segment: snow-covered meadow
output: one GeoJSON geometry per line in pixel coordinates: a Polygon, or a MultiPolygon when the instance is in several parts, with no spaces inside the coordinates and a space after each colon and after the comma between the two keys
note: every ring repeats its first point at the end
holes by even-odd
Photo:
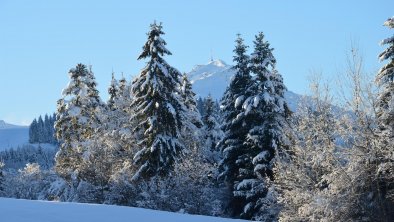
{"type": "Polygon", "coordinates": [[[229,222],[243,221],[242,220],[238,220],[214,217],[165,212],[139,208],[126,207],[94,204],[68,203],[58,202],[40,201],[0,198],[0,213],[2,222],[125,222],[136,221],[141,222],[145,221],[150,222],[229,222]]]}

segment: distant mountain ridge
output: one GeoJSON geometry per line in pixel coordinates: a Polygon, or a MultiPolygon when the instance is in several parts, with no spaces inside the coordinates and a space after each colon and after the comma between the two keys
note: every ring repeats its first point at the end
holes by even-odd
{"type": "Polygon", "coordinates": [[[28,143],[29,135],[29,130],[28,126],[23,126],[15,125],[7,123],[3,120],[0,120],[0,151],[11,148],[12,147],[16,148],[21,145],[27,144],[28,143]]]}
{"type": "MultiPolygon", "coordinates": [[[[210,94],[214,99],[219,101],[223,95],[232,78],[235,74],[235,72],[232,68],[232,66],[227,64],[223,61],[219,59],[215,60],[211,60],[208,64],[204,65],[198,65],[193,68],[187,75],[189,79],[193,85],[193,89],[197,97],[206,97],[210,94]]],[[[300,102],[303,96],[290,91],[286,91],[285,96],[286,100],[291,110],[295,111],[299,102],[300,102]]]]}
{"type": "Polygon", "coordinates": [[[4,120],[0,120],[0,129],[7,129],[22,128],[28,128],[28,126],[23,126],[10,124],[5,122],[4,120]]]}

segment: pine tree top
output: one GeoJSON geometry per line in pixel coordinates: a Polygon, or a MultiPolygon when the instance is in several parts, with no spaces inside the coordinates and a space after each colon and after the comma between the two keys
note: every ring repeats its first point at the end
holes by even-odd
{"type": "Polygon", "coordinates": [[[251,68],[253,73],[257,74],[265,72],[268,68],[269,66],[274,67],[276,63],[276,60],[271,52],[275,49],[271,48],[270,49],[270,45],[267,40],[266,42],[264,39],[264,35],[261,31],[255,36],[255,40],[253,41],[254,45],[254,51],[251,55],[251,60],[252,66],[251,68]]]}
{"type": "Polygon", "coordinates": [[[109,99],[107,103],[110,108],[113,108],[116,96],[117,96],[118,92],[118,86],[117,81],[114,76],[114,73],[112,73],[112,77],[110,85],[108,89],[109,99]]]}
{"type": "Polygon", "coordinates": [[[248,46],[247,47],[244,43],[244,39],[241,36],[241,34],[237,34],[237,37],[235,41],[236,42],[236,46],[234,50],[232,51],[236,54],[233,57],[233,61],[237,64],[232,68],[240,71],[240,73],[249,74],[248,71],[249,56],[247,55],[246,54],[248,46]]]}
{"type": "Polygon", "coordinates": [[[114,76],[114,73],[112,73],[112,76],[110,86],[108,90],[108,94],[109,92],[110,96],[114,96],[115,97],[117,92],[117,88],[118,84],[117,81],[114,76]]]}
{"type": "Polygon", "coordinates": [[[394,15],[393,17],[388,19],[384,22],[384,26],[386,26],[392,29],[393,27],[394,29],[394,15]]]}
{"type": "Polygon", "coordinates": [[[80,77],[85,77],[87,74],[87,67],[83,64],[79,63],[75,68],[70,69],[69,74],[72,77],[70,78],[76,79],[80,77]]]}
{"type": "Polygon", "coordinates": [[[250,70],[248,66],[249,62],[249,57],[246,53],[248,46],[244,45],[244,40],[239,33],[235,41],[236,45],[233,51],[236,54],[232,57],[235,64],[233,68],[236,72],[234,77],[231,82],[222,100],[231,100],[231,102],[226,102],[229,109],[233,104],[233,100],[241,94],[245,93],[244,88],[250,84],[251,78],[250,74],[250,70]]]}
{"type": "Polygon", "coordinates": [[[143,59],[148,57],[157,58],[158,56],[171,55],[171,52],[165,48],[166,42],[159,36],[165,34],[162,30],[162,23],[157,24],[156,21],[154,23],[150,25],[150,30],[147,34],[148,36],[148,40],[143,47],[143,52],[139,55],[138,60],[143,59]]]}

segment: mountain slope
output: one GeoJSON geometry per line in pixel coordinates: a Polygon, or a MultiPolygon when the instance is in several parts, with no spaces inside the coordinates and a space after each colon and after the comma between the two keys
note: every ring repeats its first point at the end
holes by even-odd
{"type": "Polygon", "coordinates": [[[222,96],[226,88],[230,82],[234,72],[229,65],[220,60],[212,61],[205,65],[197,65],[192,71],[187,74],[190,80],[193,85],[193,89],[197,97],[203,97],[201,98],[207,97],[209,93],[215,99],[219,100],[222,96]]]}
{"type": "Polygon", "coordinates": [[[18,146],[23,145],[28,143],[29,135],[29,128],[26,126],[20,126],[9,124],[2,120],[0,120],[0,151],[3,150],[13,147],[15,148],[18,146]]]}
{"type": "Polygon", "coordinates": [[[173,213],[139,208],[125,207],[107,205],[55,202],[14,199],[0,198],[0,215],[1,221],[8,222],[81,222],[125,222],[134,221],[165,222],[202,222],[221,222],[242,221],[215,217],[213,217],[173,213]]]}
{"type": "Polygon", "coordinates": [[[3,120],[0,120],[0,129],[7,129],[22,128],[27,128],[27,126],[20,126],[7,123],[3,120]]]}
{"type": "MultiPolygon", "coordinates": [[[[219,101],[226,89],[235,73],[231,68],[232,66],[228,65],[221,60],[211,60],[208,64],[204,65],[198,65],[191,70],[187,75],[193,85],[193,89],[197,97],[207,97],[209,93],[214,99],[219,101]]],[[[287,101],[291,110],[294,111],[296,110],[298,102],[301,100],[302,96],[293,92],[289,91],[284,95],[287,101]]]]}

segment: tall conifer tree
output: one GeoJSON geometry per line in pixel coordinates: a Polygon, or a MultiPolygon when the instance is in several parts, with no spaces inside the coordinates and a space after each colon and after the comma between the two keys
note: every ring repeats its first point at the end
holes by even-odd
{"type": "Polygon", "coordinates": [[[99,124],[97,115],[98,111],[97,109],[101,104],[100,100],[98,96],[98,92],[95,88],[95,83],[93,74],[84,64],[78,64],[75,68],[71,69],[69,73],[71,79],[69,84],[63,91],[63,98],[58,101],[57,114],[57,120],[55,124],[57,138],[60,144],[60,149],[56,156],[56,170],[60,175],[68,180],[73,179],[80,178],[80,168],[83,161],[83,158],[88,150],[89,145],[89,141],[94,135],[96,128],[99,124]]]}
{"type": "Polygon", "coordinates": [[[135,154],[134,159],[135,163],[140,167],[133,178],[137,180],[140,176],[145,177],[150,177],[156,175],[165,175],[169,172],[177,158],[181,154],[184,147],[179,141],[182,124],[182,113],[186,112],[181,98],[180,85],[181,73],[167,63],[162,57],[165,55],[171,55],[171,52],[165,48],[166,43],[161,37],[164,33],[162,30],[162,25],[155,23],[151,24],[147,42],[143,45],[143,50],[138,59],[148,59],[147,64],[140,74],[134,81],[132,87],[132,92],[133,100],[131,106],[134,110],[134,115],[131,120],[139,124],[134,128],[138,139],[139,151],[135,154]]]}
{"type": "Polygon", "coordinates": [[[250,128],[244,143],[247,150],[244,155],[245,167],[239,176],[242,178],[236,186],[237,190],[236,194],[246,202],[241,217],[248,219],[262,219],[273,220],[277,216],[275,212],[266,208],[271,208],[270,203],[274,205],[275,200],[266,200],[269,189],[269,181],[274,179],[273,172],[274,158],[278,150],[287,144],[287,140],[284,131],[287,126],[286,118],[289,113],[284,97],[285,87],[281,76],[275,69],[276,61],[272,53],[272,49],[267,41],[264,40],[264,35],[260,32],[256,37],[254,43],[254,51],[251,56],[251,63],[250,67],[253,74],[254,80],[247,91],[251,91],[252,95],[246,98],[242,106],[244,111],[239,115],[243,115],[248,121],[250,128]]]}
{"type": "MultiPolygon", "coordinates": [[[[394,35],[380,42],[382,45],[386,45],[388,46],[379,56],[380,61],[388,61],[379,71],[375,80],[380,90],[377,99],[376,106],[378,125],[378,130],[375,131],[379,136],[378,146],[374,147],[374,150],[368,155],[369,161],[373,160],[374,165],[376,168],[376,172],[372,172],[373,180],[378,185],[377,190],[374,200],[375,204],[371,204],[374,208],[375,215],[372,215],[372,218],[382,215],[388,222],[394,218],[394,213],[393,209],[394,205],[394,137],[394,35]]],[[[387,19],[384,25],[391,29],[394,29],[394,17],[387,19]]]]}
{"type": "Polygon", "coordinates": [[[227,88],[221,101],[223,121],[224,121],[223,126],[224,135],[223,139],[219,142],[218,146],[222,153],[223,158],[220,164],[220,177],[224,179],[231,192],[231,199],[228,208],[232,215],[238,217],[242,211],[245,204],[243,200],[238,197],[235,192],[240,179],[239,177],[245,167],[246,162],[244,156],[247,150],[244,144],[249,128],[247,121],[242,114],[242,104],[245,98],[249,97],[252,94],[247,90],[252,83],[250,74],[249,63],[249,56],[246,55],[247,46],[244,45],[244,41],[239,34],[236,40],[236,46],[234,50],[235,54],[233,58],[235,65],[233,68],[236,72],[228,88],[227,88]]]}

